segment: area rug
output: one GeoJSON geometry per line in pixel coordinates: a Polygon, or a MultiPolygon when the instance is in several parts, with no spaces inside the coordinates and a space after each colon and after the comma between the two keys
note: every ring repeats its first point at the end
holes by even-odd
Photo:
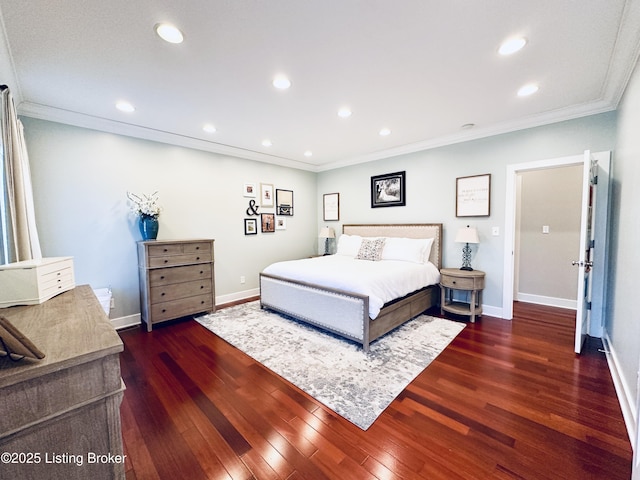
{"type": "Polygon", "coordinates": [[[362,429],[367,430],[377,418],[406,386],[435,359],[463,328],[464,324],[425,315],[420,315],[370,344],[370,352],[365,353],[359,345],[271,311],[260,309],[259,300],[219,310],[196,318],[199,323],[271,370],[307,393],[326,406],[362,429]]]}

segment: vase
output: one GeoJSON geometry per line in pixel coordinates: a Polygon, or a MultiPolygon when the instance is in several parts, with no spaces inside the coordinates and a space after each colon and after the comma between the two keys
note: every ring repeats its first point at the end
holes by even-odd
{"type": "Polygon", "coordinates": [[[154,216],[146,215],[140,215],[139,220],[139,226],[143,241],[144,240],[155,240],[158,234],[159,226],[158,218],[154,216]]]}

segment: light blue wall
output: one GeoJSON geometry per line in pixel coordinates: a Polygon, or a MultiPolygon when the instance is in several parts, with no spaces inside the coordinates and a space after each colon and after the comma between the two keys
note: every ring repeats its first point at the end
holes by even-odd
{"type": "MultiPolygon", "coordinates": [[[[472,266],[487,273],[483,302],[489,314],[500,315],[502,311],[505,194],[506,196],[506,165],[582,154],[584,150],[603,151],[614,150],[616,118],[615,112],[607,113],[439,148],[323,172],[318,175],[318,194],[340,192],[340,222],[330,223],[339,233],[342,223],[405,223],[440,222],[444,224],[443,258],[445,267],[458,267],[461,263],[461,246],[453,241],[458,227],[469,224],[478,228],[481,243],[473,250],[472,266]],[[455,213],[456,177],[491,174],[491,209],[489,217],[456,218],[455,213]],[[370,176],[406,170],[406,207],[370,208],[370,176]],[[492,226],[500,227],[500,237],[491,236],[492,226]]],[[[318,226],[329,224],[322,221],[322,202],[318,201],[318,226]]]]}
{"type": "Polygon", "coordinates": [[[162,207],[159,239],[192,238],[215,238],[215,257],[216,297],[230,299],[245,292],[256,294],[258,286],[258,274],[267,264],[280,259],[310,255],[317,250],[316,179],[313,173],[85,129],[23,117],[32,173],[36,217],[44,256],[73,256],[77,284],[89,284],[95,288],[112,286],[115,302],[112,318],[139,314],[136,240],[140,240],[140,234],[128,208],[125,192],[150,193],[158,190],[162,207]],[[287,230],[245,237],[243,220],[250,199],[243,197],[243,184],[248,183],[272,183],[275,187],[294,191],[294,216],[287,218],[287,230]],[[246,284],[240,284],[240,276],[246,276],[246,284]]]}
{"type": "Polygon", "coordinates": [[[638,293],[638,272],[640,272],[640,250],[638,244],[640,232],[640,70],[638,64],[619,107],[619,114],[616,152],[614,152],[612,169],[613,175],[611,212],[610,249],[610,273],[608,287],[608,299],[605,329],[610,341],[612,351],[616,358],[620,373],[631,407],[635,408],[638,394],[637,383],[640,354],[640,314],[635,300],[638,293]]]}

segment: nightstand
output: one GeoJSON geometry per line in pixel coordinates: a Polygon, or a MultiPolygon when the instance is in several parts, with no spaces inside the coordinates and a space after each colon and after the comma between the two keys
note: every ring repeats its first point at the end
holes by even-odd
{"type": "Polygon", "coordinates": [[[475,322],[475,316],[482,316],[482,292],[485,282],[485,272],[477,270],[465,270],[449,268],[444,268],[440,270],[441,276],[440,284],[441,288],[441,315],[445,311],[456,314],[463,315],[469,315],[471,324],[475,322]],[[453,301],[453,291],[463,291],[470,292],[470,297],[469,302],[453,301]]]}

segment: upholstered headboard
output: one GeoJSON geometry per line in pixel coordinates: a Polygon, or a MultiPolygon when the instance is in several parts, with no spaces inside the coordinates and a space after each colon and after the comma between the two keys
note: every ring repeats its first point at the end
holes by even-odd
{"type": "Polygon", "coordinates": [[[443,228],[441,223],[432,223],[430,224],[347,224],[343,225],[343,233],[349,235],[359,235],[363,237],[396,237],[420,239],[421,238],[434,238],[434,242],[431,251],[429,260],[440,270],[442,267],[442,236],[443,228]]]}

